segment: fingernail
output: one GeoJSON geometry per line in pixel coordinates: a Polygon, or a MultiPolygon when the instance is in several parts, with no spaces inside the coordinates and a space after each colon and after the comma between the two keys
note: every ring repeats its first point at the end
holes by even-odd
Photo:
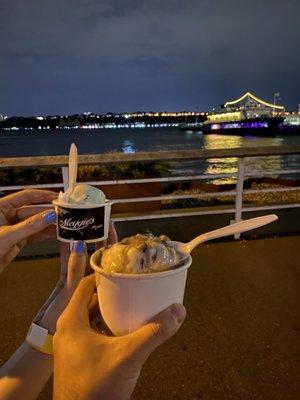
{"type": "Polygon", "coordinates": [[[85,245],[83,241],[79,240],[79,241],[74,242],[73,249],[72,247],[72,252],[79,253],[77,254],[82,253],[85,251],[85,245]]]}
{"type": "Polygon", "coordinates": [[[173,304],[171,307],[171,312],[173,317],[178,324],[181,324],[184,320],[186,316],[186,311],[184,306],[180,304],[173,304]]]}
{"type": "Polygon", "coordinates": [[[46,223],[50,223],[55,221],[56,217],[56,215],[55,211],[51,211],[46,213],[43,215],[43,218],[46,223]]]}

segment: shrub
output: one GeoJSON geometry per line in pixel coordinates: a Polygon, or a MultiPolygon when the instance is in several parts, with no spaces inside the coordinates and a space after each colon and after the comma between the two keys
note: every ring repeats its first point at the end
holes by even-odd
{"type": "MultiPolygon", "coordinates": [[[[79,166],[78,171],[78,179],[82,181],[91,180],[113,180],[125,178],[135,178],[158,177],[168,174],[170,172],[170,168],[167,163],[159,162],[154,162],[150,163],[137,163],[131,164],[123,163],[112,165],[103,166],[101,165],[87,165],[79,166]]],[[[60,167],[53,167],[22,168],[21,167],[4,170],[0,170],[0,185],[13,185],[53,183],[60,182],[62,181],[62,173],[60,167]]]]}

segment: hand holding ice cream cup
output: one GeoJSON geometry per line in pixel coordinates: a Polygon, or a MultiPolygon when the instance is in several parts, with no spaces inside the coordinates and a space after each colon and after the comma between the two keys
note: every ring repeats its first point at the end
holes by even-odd
{"type": "Polygon", "coordinates": [[[277,215],[268,215],[239,222],[198,236],[188,243],[172,241],[166,236],[155,237],[150,234],[142,235],[138,234],[120,241],[107,248],[103,248],[95,252],[90,259],[91,265],[95,272],[100,311],[105,323],[115,336],[124,335],[137,329],[147,322],[155,315],[174,303],[182,304],[184,295],[188,268],[192,265],[191,251],[200,244],[209,240],[250,230],[277,220],[277,215]]]}
{"type": "Polygon", "coordinates": [[[151,234],[143,235],[138,235],[124,239],[108,248],[101,248],[91,256],[90,263],[95,272],[97,290],[100,310],[105,323],[114,335],[120,336],[134,331],[146,323],[155,315],[175,303],[183,303],[187,272],[193,259],[189,256],[182,259],[182,255],[178,253],[170,243],[170,239],[165,236],[155,237],[151,234]],[[174,262],[178,263],[177,267],[173,268],[174,262]]]}
{"type": "Polygon", "coordinates": [[[57,200],[53,201],[57,215],[57,239],[64,242],[71,242],[75,240],[81,240],[88,243],[96,242],[106,240],[108,236],[112,202],[106,199],[104,193],[98,188],[85,184],[76,184],[77,174],[77,149],[73,143],[70,148],[69,161],[69,172],[68,187],[65,192],[60,192],[57,200]]]}

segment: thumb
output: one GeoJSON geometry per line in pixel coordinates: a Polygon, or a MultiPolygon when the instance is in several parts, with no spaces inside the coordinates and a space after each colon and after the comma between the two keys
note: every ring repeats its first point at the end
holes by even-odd
{"type": "Polygon", "coordinates": [[[145,362],[148,357],[155,349],[173,336],[178,330],[182,324],[186,316],[186,310],[184,306],[180,304],[173,304],[150,320],[147,324],[129,335],[133,342],[134,352],[141,362],[145,362]]]}
{"type": "Polygon", "coordinates": [[[82,279],[78,285],[65,311],[67,315],[69,322],[77,322],[79,321],[89,325],[89,306],[91,302],[96,288],[95,275],[93,274],[82,279]]]}
{"type": "Polygon", "coordinates": [[[84,276],[86,265],[86,247],[84,241],[75,241],[73,244],[72,251],[68,261],[67,271],[67,289],[71,297],[79,283],[84,276]]]}
{"type": "Polygon", "coordinates": [[[55,221],[56,215],[55,211],[51,210],[45,212],[45,211],[38,214],[34,215],[19,223],[11,226],[7,227],[7,231],[5,233],[5,237],[7,245],[11,247],[15,244],[27,238],[32,235],[37,233],[43,230],[55,221]]]}
{"type": "Polygon", "coordinates": [[[106,245],[111,245],[117,242],[118,242],[118,237],[114,223],[113,219],[112,221],[111,219],[110,223],[108,237],[106,245]]]}

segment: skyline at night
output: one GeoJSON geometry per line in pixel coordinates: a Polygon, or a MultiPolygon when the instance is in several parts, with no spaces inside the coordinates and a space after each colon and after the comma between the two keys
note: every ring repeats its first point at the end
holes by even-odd
{"type": "Polygon", "coordinates": [[[280,102],[288,109],[296,109],[300,99],[298,40],[300,32],[298,21],[300,6],[298,1],[290,0],[283,3],[276,0],[267,0],[262,3],[257,0],[251,2],[231,0],[199,1],[194,0],[142,1],[129,0],[119,1],[75,0],[47,1],[40,4],[35,1],[5,0],[1,3],[0,47],[1,54],[0,69],[0,114],[11,115],[25,115],[72,114],[90,111],[95,113],[160,110],[175,111],[189,109],[209,110],[248,91],[252,92],[272,103],[274,92],[280,92],[280,102]]]}

